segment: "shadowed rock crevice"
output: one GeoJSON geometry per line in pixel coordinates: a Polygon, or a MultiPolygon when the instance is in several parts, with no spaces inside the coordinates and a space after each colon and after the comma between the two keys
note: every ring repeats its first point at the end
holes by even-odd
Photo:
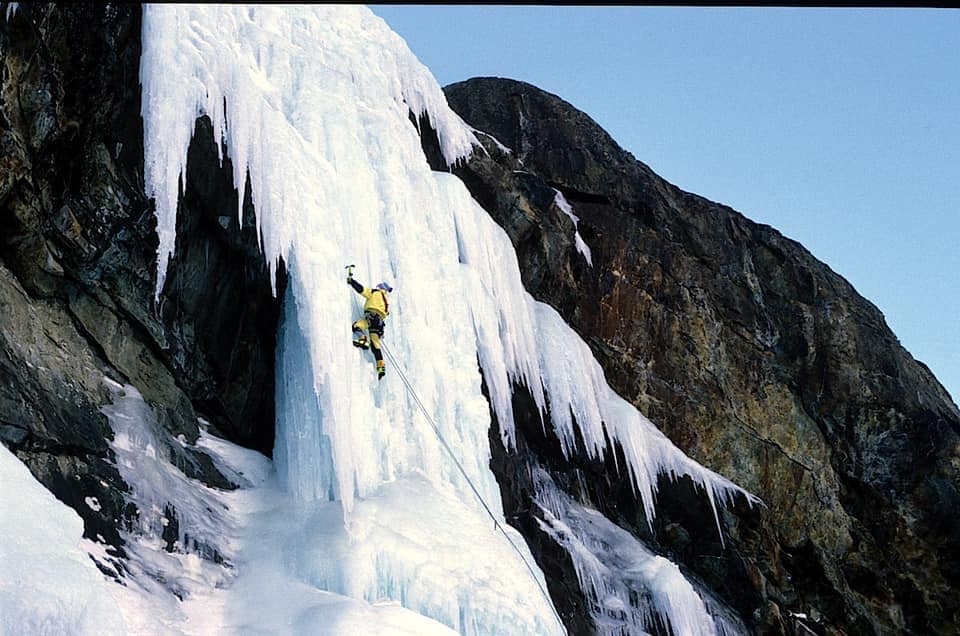
{"type": "Polygon", "coordinates": [[[248,179],[245,183],[241,224],[238,218],[239,194],[233,182],[232,160],[225,155],[221,164],[211,122],[205,115],[197,120],[187,158],[185,187],[177,216],[177,239],[161,297],[160,312],[170,338],[170,354],[181,382],[195,404],[214,425],[233,441],[271,455],[274,437],[274,399],[275,337],[280,304],[286,282],[285,268],[282,262],[277,267],[277,297],[273,295],[269,270],[264,259],[248,179]]]}

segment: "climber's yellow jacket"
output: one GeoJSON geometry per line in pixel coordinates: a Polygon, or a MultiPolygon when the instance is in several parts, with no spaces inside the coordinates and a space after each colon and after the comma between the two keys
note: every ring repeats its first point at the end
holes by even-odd
{"type": "Polygon", "coordinates": [[[385,318],[389,313],[389,305],[388,294],[385,290],[378,287],[373,289],[364,286],[352,279],[348,279],[348,283],[360,294],[365,298],[365,303],[363,309],[364,313],[371,312],[377,315],[381,318],[385,318]]]}

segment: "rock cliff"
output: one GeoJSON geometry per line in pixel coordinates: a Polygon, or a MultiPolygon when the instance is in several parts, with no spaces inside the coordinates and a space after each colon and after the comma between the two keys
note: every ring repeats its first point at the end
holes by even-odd
{"type": "Polygon", "coordinates": [[[229,165],[219,166],[209,122],[199,120],[177,226],[190,243],[179,245],[162,293],[155,297],[157,242],[152,204],[143,190],[143,146],[139,83],[141,12],[138,5],[85,5],[23,4],[11,10],[4,3],[0,20],[0,341],[0,438],[58,498],[75,509],[85,521],[85,537],[102,540],[123,553],[119,531],[142,513],[123,500],[127,488],[117,472],[108,443],[113,434],[100,408],[110,400],[102,377],[133,383],[158,413],[169,439],[180,438],[185,444],[169,443],[170,460],[186,474],[216,486],[231,487],[203,452],[194,447],[199,414],[236,441],[269,453],[272,447],[274,336],[278,310],[251,223],[241,232],[236,218],[237,196],[229,165]],[[84,502],[89,496],[98,499],[97,511],[84,502]]]}
{"type": "MultiPolygon", "coordinates": [[[[911,357],[887,326],[880,311],[799,244],[733,210],[670,185],[620,147],[595,122],[563,100],[527,84],[501,78],[478,78],[445,87],[449,103],[483,137],[486,150],[455,169],[481,204],[506,229],[517,249],[525,286],[539,300],[553,305],[590,344],[612,386],[660,427],[687,454],[763,498],[766,505],[759,513],[745,509],[724,518],[733,544],[724,547],[695,529],[702,512],[692,498],[662,496],[668,509],[649,538],[713,588],[759,631],[843,633],[945,633],[960,630],[957,565],[960,554],[960,411],[926,366],[911,357]],[[589,248],[592,265],[576,247],[577,230],[589,248]],[[571,206],[578,224],[557,204],[557,190],[571,206]]],[[[602,485],[588,488],[605,513],[642,537],[647,533],[610,466],[589,468],[602,485]]],[[[584,467],[565,465],[533,420],[525,427],[528,461],[548,465],[561,477],[584,467]]],[[[519,489],[504,494],[530,535],[534,527],[519,489]]],[[[499,457],[501,472],[510,480],[523,480],[516,458],[499,457]]]]}
{"type": "MultiPolygon", "coordinates": [[[[554,307],[590,342],[611,383],[692,457],[764,498],[765,508],[737,507],[721,516],[727,543],[721,542],[705,499],[687,482],[661,481],[661,512],[651,529],[610,459],[563,458],[556,439],[541,429],[529,396],[517,387],[518,453],[507,453],[490,431],[507,514],[533,545],[558,606],[575,634],[594,630],[568,556],[540,532],[529,499],[530,465],[543,466],[562,487],[674,559],[739,613],[748,629],[760,632],[943,633],[958,631],[960,413],[934,377],[902,348],[875,307],[796,243],[728,208],[672,187],[623,150],[582,112],[531,86],[507,80],[478,79],[446,88],[451,105],[485,136],[486,150],[455,169],[476,198],[506,229],[517,247],[527,290],[554,307]],[[578,224],[557,204],[558,189],[572,206],[578,224]],[[576,231],[590,249],[591,263],[578,248],[576,231]]],[[[110,400],[103,376],[135,385],[157,412],[169,440],[170,461],[186,474],[222,488],[232,486],[194,443],[199,415],[232,441],[269,453],[273,445],[274,341],[278,310],[252,221],[255,211],[245,202],[242,227],[235,213],[249,186],[232,184],[229,156],[221,166],[209,120],[197,120],[177,222],[179,241],[162,290],[156,295],[156,240],[152,203],[143,193],[143,147],[139,89],[140,9],[135,5],[2,4],[0,10],[0,437],[50,490],[84,518],[86,536],[112,545],[123,556],[121,532],[143,513],[129,503],[109,445],[112,432],[100,408],[110,400]]],[[[427,157],[438,156],[425,133],[427,157]]]]}

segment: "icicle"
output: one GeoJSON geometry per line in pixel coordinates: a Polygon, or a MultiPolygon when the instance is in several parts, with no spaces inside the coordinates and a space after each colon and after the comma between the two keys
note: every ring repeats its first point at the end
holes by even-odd
{"type": "Polygon", "coordinates": [[[272,275],[280,258],[291,266],[279,347],[277,468],[289,490],[307,509],[332,498],[341,512],[347,534],[331,544],[328,553],[304,564],[304,578],[352,595],[399,594],[405,605],[470,631],[558,633],[562,629],[510,545],[491,525],[482,507],[472,502],[471,484],[503,523],[499,488],[489,468],[489,405],[482,392],[478,357],[508,447],[514,438],[510,391],[515,384],[527,386],[542,416],[550,396],[550,423],[568,454],[580,435],[591,458],[609,455],[611,443],[624,447],[626,470],[651,520],[658,474],[687,475],[721,501],[744,491],[687,458],[632,407],[613,393],[587,346],[553,309],[536,302],[523,288],[516,257],[508,237],[472,199],[457,177],[428,169],[409,112],[425,115],[436,129],[447,165],[464,158],[477,142],[471,130],[448,107],[439,86],[397,35],[363,6],[319,6],[146,5],[141,65],[147,189],[157,203],[159,287],[173,246],[179,187],[196,116],[207,114],[233,162],[235,182],[241,193],[248,174],[258,227],[272,275]],[[415,387],[415,401],[390,370],[378,384],[369,354],[351,347],[350,323],[360,317],[353,290],[343,282],[343,264],[357,262],[356,277],[368,286],[387,278],[395,288],[383,338],[415,387]],[[437,563],[418,543],[442,535],[452,558],[437,563]],[[420,401],[442,434],[438,436],[418,415],[420,401]],[[462,473],[438,438],[447,441],[462,464],[462,473]],[[450,526],[448,510],[458,502],[457,525],[450,526]],[[491,588],[470,571],[490,573],[491,588]],[[515,582],[502,590],[502,576],[515,582]],[[392,514],[390,526],[378,515],[392,514]]]}
{"type": "Polygon", "coordinates": [[[611,522],[598,512],[576,503],[559,490],[545,472],[539,471],[535,474],[536,500],[541,506],[543,520],[539,521],[540,528],[566,549],[571,556],[581,589],[585,591],[593,606],[593,617],[602,634],[641,633],[652,628],[656,616],[677,635],[699,635],[736,632],[734,617],[705,591],[687,580],[676,565],[652,552],[635,537],[611,522]]]}

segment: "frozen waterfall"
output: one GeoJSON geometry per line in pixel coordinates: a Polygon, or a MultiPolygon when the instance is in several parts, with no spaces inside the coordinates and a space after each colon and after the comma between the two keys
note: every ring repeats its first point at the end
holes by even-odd
{"type": "MultiPolygon", "coordinates": [[[[511,384],[526,384],[545,415],[546,395],[553,406],[549,421],[568,451],[579,434],[591,454],[602,457],[611,441],[624,447],[627,474],[650,519],[654,515],[657,475],[688,475],[718,504],[744,491],[684,456],[644,417],[611,391],[585,343],[550,309],[524,291],[511,242],[452,175],[430,171],[408,113],[429,116],[449,165],[470,154],[476,143],[472,130],[450,110],[436,81],[395,32],[363,6],[144,5],[142,75],[146,191],[157,200],[160,289],[173,245],[179,186],[196,117],[208,115],[233,162],[235,184],[250,180],[261,238],[271,268],[282,259],[291,272],[278,339],[277,443],[272,467],[204,437],[217,460],[248,476],[246,491],[206,494],[194,500],[222,502],[224,553],[238,565],[234,578],[218,578],[186,557],[177,562],[195,569],[182,583],[187,600],[206,581],[219,590],[203,609],[204,625],[167,623],[172,633],[203,633],[204,626],[230,632],[275,624],[302,631],[376,625],[381,633],[560,633],[564,630],[543,591],[544,580],[522,538],[505,523],[497,484],[489,466],[490,407],[496,412],[508,449],[513,441],[511,384]],[[378,384],[369,355],[351,347],[350,324],[358,315],[355,294],[344,282],[344,265],[357,263],[356,277],[369,285],[387,279],[395,288],[384,341],[395,364],[378,384]],[[274,617],[257,616],[246,605],[250,597],[262,598],[274,617]],[[480,390],[483,378],[490,389],[489,402],[480,390]]],[[[672,566],[631,547],[615,559],[641,558],[671,574],[644,578],[656,610],[679,629],[717,625],[706,603],[672,566]]],[[[135,390],[108,382],[118,403],[108,414],[126,452],[142,452],[151,438],[135,428],[150,418],[135,390]]],[[[581,522],[590,513],[555,497],[546,485],[538,497],[556,527],[576,529],[578,573],[598,558],[581,522]]],[[[161,507],[163,495],[131,475],[134,495],[161,507]]],[[[161,480],[170,494],[186,487],[167,474],[161,480]]]]}

